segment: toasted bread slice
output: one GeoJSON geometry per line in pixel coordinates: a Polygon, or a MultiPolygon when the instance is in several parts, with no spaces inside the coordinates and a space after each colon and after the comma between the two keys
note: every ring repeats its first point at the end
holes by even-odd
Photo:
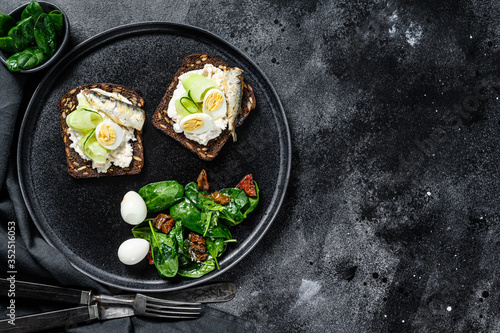
{"type": "Polygon", "coordinates": [[[142,138],[142,131],[134,130],[137,141],[130,142],[133,148],[133,158],[129,167],[125,168],[117,167],[112,164],[106,173],[99,173],[96,169],[92,168],[92,161],[83,159],[74,149],[70,147],[72,142],[69,137],[68,130],[68,126],[66,122],[66,116],[77,108],[78,103],[77,96],[81,90],[86,89],[99,88],[106,91],[120,94],[125,97],[138,107],[142,108],[144,104],[144,100],[139,94],[132,90],[118,85],[101,83],[77,87],[65,94],[59,102],[58,106],[60,113],[60,122],[62,130],[62,135],[67,159],[68,173],[74,178],[86,178],[106,176],[131,175],[140,173],[144,165],[144,156],[142,138]]]}
{"type": "MultiPolygon", "coordinates": [[[[168,116],[167,112],[169,103],[174,91],[178,84],[180,75],[189,71],[201,69],[208,63],[220,68],[224,67],[230,68],[228,64],[222,60],[214,56],[203,54],[194,54],[187,57],[183,60],[182,65],[178,70],[159,105],[156,110],[152,118],[152,124],[159,130],[168,135],[176,140],[188,149],[199,156],[203,160],[209,161],[214,159],[218,154],[228,139],[232,136],[230,131],[226,129],[216,138],[209,141],[206,146],[200,144],[185,137],[184,133],[178,133],[173,130],[173,121],[168,116]]],[[[235,124],[236,127],[241,126],[252,110],[256,108],[256,99],[252,88],[248,83],[244,81],[243,86],[241,109],[235,124]]]]}

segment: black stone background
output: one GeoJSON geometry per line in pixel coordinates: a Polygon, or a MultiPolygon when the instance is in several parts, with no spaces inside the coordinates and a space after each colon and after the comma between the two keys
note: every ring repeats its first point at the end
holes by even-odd
{"type": "MultiPolygon", "coordinates": [[[[286,199],[276,221],[253,252],[218,280],[234,281],[238,288],[235,300],[214,307],[251,320],[263,332],[500,332],[500,263],[500,208],[498,165],[500,161],[500,79],[499,75],[500,5],[498,1],[432,0],[240,1],[134,1],[93,0],[85,1],[53,0],[69,15],[73,46],[103,31],[122,24],[145,21],[166,21],[189,24],[209,30],[235,45],[257,63],[275,87],[286,111],[293,141],[293,166],[286,199]]],[[[0,12],[7,12],[29,1],[1,0],[0,12]]]]}

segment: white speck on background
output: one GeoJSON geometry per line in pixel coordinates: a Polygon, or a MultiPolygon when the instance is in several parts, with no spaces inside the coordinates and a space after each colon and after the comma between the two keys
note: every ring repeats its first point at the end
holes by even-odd
{"type": "MultiPolygon", "coordinates": [[[[392,24],[391,28],[389,28],[389,34],[392,38],[396,33],[397,29],[396,28],[396,23],[392,24]]],[[[388,18],[390,22],[396,22],[398,19],[397,11],[394,11],[392,15],[388,18]]]]}
{"type": "Polygon", "coordinates": [[[449,305],[447,308],[447,311],[451,311],[452,309],[451,305],[450,307],[449,305]]]}
{"type": "Polygon", "coordinates": [[[428,191],[427,194],[429,196],[431,196],[431,192],[428,191]]]}
{"type": "Polygon", "coordinates": [[[321,288],[321,284],[318,282],[302,279],[302,281],[301,285],[299,289],[299,297],[297,301],[293,307],[291,308],[293,309],[298,306],[302,305],[311,301],[317,294],[321,288]]]}
{"type": "Polygon", "coordinates": [[[413,47],[418,43],[422,37],[422,33],[423,31],[421,26],[413,23],[411,23],[407,30],[406,29],[405,35],[407,42],[413,47]]]}

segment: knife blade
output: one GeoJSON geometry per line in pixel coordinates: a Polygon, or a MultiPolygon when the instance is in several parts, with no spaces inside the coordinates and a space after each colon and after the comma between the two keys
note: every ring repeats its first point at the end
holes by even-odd
{"type": "MultiPolygon", "coordinates": [[[[81,290],[16,280],[15,285],[16,297],[25,298],[48,300],[72,304],[90,305],[94,298],[90,290],[81,290]]],[[[200,303],[212,303],[229,301],[235,297],[236,288],[233,283],[216,283],[172,292],[158,293],[148,293],[149,296],[177,301],[182,301],[200,303]]],[[[9,292],[10,281],[6,279],[0,278],[0,294],[5,295],[9,292]]],[[[123,299],[133,299],[136,295],[115,295],[123,299]]]]}

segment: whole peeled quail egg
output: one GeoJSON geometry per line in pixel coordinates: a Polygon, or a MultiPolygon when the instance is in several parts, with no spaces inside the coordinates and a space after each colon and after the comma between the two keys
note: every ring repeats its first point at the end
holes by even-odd
{"type": "Polygon", "coordinates": [[[134,265],[138,263],[144,259],[147,255],[150,249],[150,245],[148,241],[144,239],[140,238],[132,238],[123,242],[120,246],[118,250],[118,257],[120,261],[124,264],[129,265],[134,265]]]}
{"type": "Polygon", "coordinates": [[[147,215],[147,208],[146,204],[144,200],[136,191],[130,191],[125,194],[121,203],[121,215],[124,221],[132,225],[136,225],[144,221],[147,215]]]}

